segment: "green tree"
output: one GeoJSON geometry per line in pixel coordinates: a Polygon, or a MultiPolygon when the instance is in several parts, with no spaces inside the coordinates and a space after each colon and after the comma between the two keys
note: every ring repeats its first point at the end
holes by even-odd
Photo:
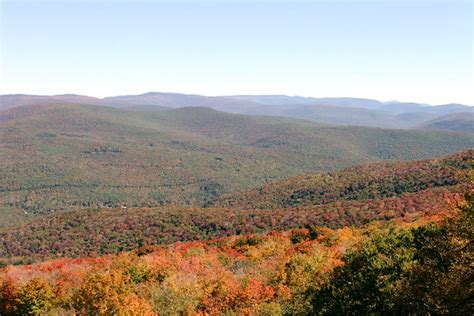
{"type": "Polygon", "coordinates": [[[398,228],[394,225],[390,225],[376,232],[358,249],[348,252],[344,257],[345,264],[335,269],[332,280],[319,291],[308,293],[313,299],[313,307],[316,313],[332,315],[360,315],[375,314],[398,313],[400,308],[395,299],[401,278],[412,263],[414,254],[412,233],[408,229],[398,228]]]}
{"type": "Polygon", "coordinates": [[[473,267],[474,249],[473,243],[474,227],[474,193],[466,197],[466,203],[458,207],[458,216],[451,220],[443,227],[438,227],[434,224],[414,230],[416,252],[415,257],[416,263],[412,268],[408,277],[404,280],[400,295],[400,302],[403,302],[412,313],[429,314],[445,314],[468,315],[474,310],[474,289],[473,285],[474,279],[473,267]]]}

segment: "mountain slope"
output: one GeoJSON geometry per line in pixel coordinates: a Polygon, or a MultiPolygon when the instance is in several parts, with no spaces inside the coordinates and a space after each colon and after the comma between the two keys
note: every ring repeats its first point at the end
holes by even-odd
{"type": "Polygon", "coordinates": [[[391,197],[410,192],[416,192],[429,188],[443,186],[449,186],[467,182],[467,174],[472,168],[472,160],[474,156],[474,150],[470,150],[463,153],[454,155],[446,158],[420,161],[380,163],[354,167],[339,171],[322,174],[309,174],[273,182],[247,192],[241,192],[224,196],[219,199],[216,204],[222,206],[250,209],[263,208],[280,208],[300,205],[307,206],[334,202],[340,200],[360,200],[391,197]]]}

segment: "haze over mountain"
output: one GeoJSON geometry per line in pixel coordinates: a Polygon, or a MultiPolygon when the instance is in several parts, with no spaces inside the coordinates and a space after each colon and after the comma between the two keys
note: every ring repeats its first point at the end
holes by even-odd
{"type": "Polygon", "coordinates": [[[100,99],[92,97],[69,94],[54,96],[12,95],[0,95],[0,110],[28,105],[39,104],[71,103],[100,105],[139,111],[156,107],[164,108],[195,107],[206,107],[221,111],[232,113],[300,118],[327,124],[381,127],[386,128],[398,128],[402,129],[415,128],[439,116],[462,112],[474,112],[474,107],[458,104],[449,104],[433,106],[422,104],[391,101],[386,103],[375,100],[355,98],[317,98],[279,95],[229,96],[221,96],[213,97],[172,93],[165,93],[151,92],[140,95],[133,95],[109,97],[100,99]]]}

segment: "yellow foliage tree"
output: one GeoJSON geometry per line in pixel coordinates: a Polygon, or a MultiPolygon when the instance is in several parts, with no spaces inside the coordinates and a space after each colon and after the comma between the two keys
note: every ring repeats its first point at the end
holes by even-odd
{"type": "Polygon", "coordinates": [[[149,304],[145,299],[138,297],[134,291],[133,284],[129,276],[124,274],[121,270],[114,270],[107,272],[98,272],[90,276],[79,288],[73,295],[72,300],[72,305],[77,312],[81,315],[154,315],[149,304]]]}

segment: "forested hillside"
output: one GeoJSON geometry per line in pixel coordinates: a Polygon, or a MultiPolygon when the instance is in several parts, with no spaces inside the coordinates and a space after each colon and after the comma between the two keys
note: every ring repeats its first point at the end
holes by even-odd
{"type": "Polygon", "coordinates": [[[0,316],[474,316],[474,95],[472,91],[472,5],[471,1],[273,0],[110,0],[94,1],[0,0],[0,291],[0,316]]]}
{"type": "Polygon", "coordinates": [[[339,228],[346,226],[361,226],[374,221],[383,221],[395,219],[411,222],[422,216],[435,216],[450,205],[447,201],[458,201],[467,187],[457,187],[430,189],[414,194],[405,194],[400,197],[358,201],[342,201],[320,205],[272,210],[252,210],[246,211],[224,208],[202,209],[170,206],[154,208],[100,209],[85,209],[47,216],[18,227],[0,230],[0,255],[2,263],[25,263],[58,256],[72,257],[111,253],[134,249],[143,245],[165,244],[177,241],[204,240],[226,236],[316,226],[339,228]]]}
{"type": "Polygon", "coordinates": [[[456,113],[438,117],[423,124],[421,128],[427,129],[438,130],[445,130],[474,133],[474,113],[464,112],[466,113],[456,113]]]}
{"type": "Polygon", "coordinates": [[[273,182],[253,190],[225,195],[216,201],[215,205],[248,209],[265,208],[280,208],[299,205],[312,205],[332,202],[340,200],[359,200],[381,198],[396,196],[409,192],[416,192],[428,188],[453,185],[466,182],[473,163],[474,151],[471,150],[445,158],[408,162],[398,162],[380,163],[358,166],[330,173],[314,173],[290,178],[273,182]]]}
{"type": "Polygon", "coordinates": [[[0,185],[0,210],[2,215],[1,226],[13,225],[33,219],[37,215],[90,207],[151,207],[171,204],[200,206],[209,204],[222,194],[253,188],[266,182],[312,171],[328,171],[363,163],[384,160],[418,159],[447,154],[474,146],[474,139],[466,135],[445,132],[389,130],[358,127],[328,127],[309,122],[285,118],[257,117],[224,113],[204,108],[189,108],[150,112],[134,112],[104,107],[66,104],[62,105],[27,106],[11,109],[0,113],[1,174],[0,185]]]}
{"type": "Polygon", "coordinates": [[[39,260],[56,256],[81,256],[111,253],[134,249],[143,245],[162,244],[178,241],[211,239],[218,237],[316,226],[334,228],[349,226],[359,227],[375,221],[397,220],[410,223],[421,217],[436,216],[450,207],[450,203],[459,201],[465,193],[474,189],[471,178],[473,157],[472,150],[443,158],[417,161],[370,164],[322,174],[314,174],[278,181],[259,189],[223,197],[214,208],[192,208],[173,205],[147,208],[133,206],[116,208],[92,208],[55,213],[32,219],[29,223],[1,229],[0,255],[6,263],[12,263],[39,260]]]}

